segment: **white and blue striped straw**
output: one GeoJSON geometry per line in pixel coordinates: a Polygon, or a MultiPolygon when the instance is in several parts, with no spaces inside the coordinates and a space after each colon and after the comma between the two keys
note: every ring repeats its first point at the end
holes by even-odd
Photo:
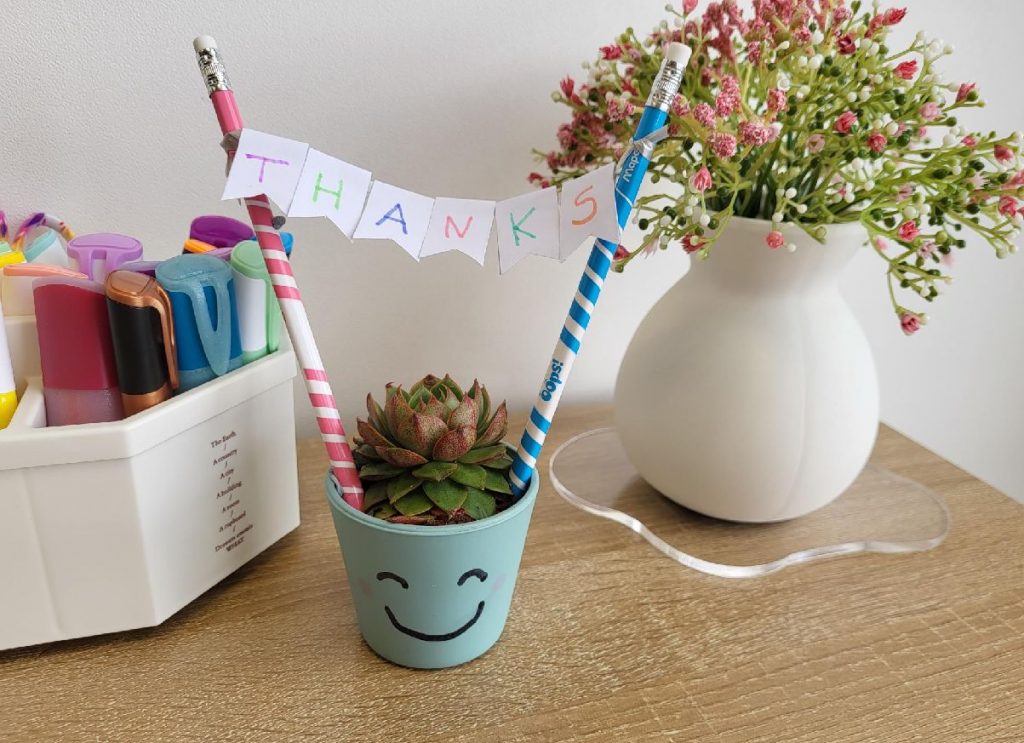
{"type": "MultiPolygon", "coordinates": [[[[513,491],[517,498],[524,494],[533,475],[558,404],[613,260],[617,245],[599,238],[594,245],[555,348],[536,402],[520,441],[510,472],[513,491]]],[[[633,208],[634,202],[649,164],[654,144],[664,137],[668,112],[678,92],[691,51],[686,45],[676,42],[668,44],[659,73],[654,82],[630,149],[624,158],[616,183],[616,204],[620,228],[625,228],[633,208]]]]}

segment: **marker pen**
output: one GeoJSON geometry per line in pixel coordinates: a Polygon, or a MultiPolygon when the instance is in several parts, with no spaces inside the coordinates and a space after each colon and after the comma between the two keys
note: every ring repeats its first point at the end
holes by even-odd
{"type": "Polygon", "coordinates": [[[85,274],[91,279],[100,283],[104,282],[108,274],[127,262],[140,259],[142,255],[142,243],[137,239],[124,235],[109,233],[97,233],[86,235],[80,235],[71,240],[68,245],[68,252],[71,262],[71,267],[85,274]]]}
{"type": "Polygon", "coordinates": [[[169,298],[153,277],[125,270],[116,270],[107,277],[106,286],[107,304],[118,378],[125,414],[130,416],[156,405],[170,398],[178,384],[173,325],[169,298]]]}
{"type": "Polygon", "coordinates": [[[254,231],[250,225],[235,219],[219,215],[203,215],[194,219],[190,226],[189,238],[216,247],[234,247],[238,242],[249,239],[255,239],[254,231]]]}
{"type": "Polygon", "coordinates": [[[19,263],[5,266],[0,270],[0,299],[7,317],[31,316],[35,314],[33,288],[34,282],[39,278],[60,277],[86,279],[85,275],[59,266],[34,263],[19,263]]]}
{"type": "Polygon", "coordinates": [[[121,420],[125,415],[118,382],[104,286],[88,280],[56,277],[38,279],[35,283],[34,292],[44,397],[48,426],[57,426],[121,420]]]}
{"type": "Polygon", "coordinates": [[[0,253],[0,268],[11,265],[24,263],[25,261],[24,255],[19,251],[9,251],[11,252],[0,253]]]}
{"type": "Polygon", "coordinates": [[[138,261],[132,261],[121,265],[118,270],[124,270],[144,274],[151,277],[155,277],[156,268],[162,261],[154,261],[140,260],[138,261]]]}
{"type": "Polygon", "coordinates": [[[6,428],[14,414],[18,404],[13,373],[13,365],[9,350],[4,319],[3,308],[0,304],[0,429],[6,428]]]}
{"type": "Polygon", "coordinates": [[[230,260],[233,273],[241,336],[242,360],[245,365],[279,348],[282,316],[261,250],[255,241],[242,241],[234,248],[230,260]]]}
{"type": "MultiPolygon", "coordinates": [[[[292,252],[294,238],[291,232],[279,232],[279,234],[286,256],[290,257],[292,252]]],[[[256,242],[256,238],[252,237],[247,239],[253,242],[256,242]]]]}
{"type": "Polygon", "coordinates": [[[69,257],[63,242],[55,230],[46,230],[33,239],[23,250],[26,262],[57,266],[65,268],[69,268],[69,257]]]}

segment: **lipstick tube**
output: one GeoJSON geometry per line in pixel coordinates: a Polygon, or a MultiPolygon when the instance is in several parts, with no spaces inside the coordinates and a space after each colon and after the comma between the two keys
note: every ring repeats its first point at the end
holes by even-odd
{"type": "Polygon", "coordinates": [[[34,293],[44,397],[48,426],[57,426],[121,420],[125,416],[118,381],[104,287],[89,280],[61,277],[36,279],[34,293]]]}
{"type": "Polygon", "coordinates": [[[171,308],[168,296],[153,277],[125,270],[117,270],[107,276],[106,286],[107,306],[121,396],[126,415],[130,416],[154,406],[170,398],[179,385],[171,308]]]}

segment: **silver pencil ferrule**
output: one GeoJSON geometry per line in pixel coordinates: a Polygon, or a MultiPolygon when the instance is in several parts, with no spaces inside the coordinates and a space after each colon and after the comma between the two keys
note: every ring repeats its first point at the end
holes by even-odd
{"type": "Polygon", "coordinates": [[[682,83],[686,65],[681,65],[672,60],[664,60],[652,87],[646,106],[669,112],[682,83]]]}
{"type": "Polygon", "coordinates": [[[196,53],[199,68],[211,96],[214,92],[230,90],[231,86],[219,49],[215,48],[204,48],[196,53]]]}

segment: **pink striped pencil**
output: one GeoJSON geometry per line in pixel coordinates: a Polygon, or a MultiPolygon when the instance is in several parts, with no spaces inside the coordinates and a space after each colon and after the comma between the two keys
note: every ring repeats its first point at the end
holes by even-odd
{"type": "MultiPolygon", "coordinates": [[[[258,195],[244,200],[293,344],[302,367],[307,390],[328,455],[332,472],[340,484],[343,498],[356,509],[362,510],[363,492],[335,399],[314,338],[303,302],[279,235],[273,224],[273,215],[266,195],[258,195]]],[[[211,37],[202,36],[194,39],[194,47],[225,141],[237,143],[237,136],[244,125],[215,41],[211,37]]],[[[229,158],[233,156],[233,149],[228,149],[229,158]]]]}

